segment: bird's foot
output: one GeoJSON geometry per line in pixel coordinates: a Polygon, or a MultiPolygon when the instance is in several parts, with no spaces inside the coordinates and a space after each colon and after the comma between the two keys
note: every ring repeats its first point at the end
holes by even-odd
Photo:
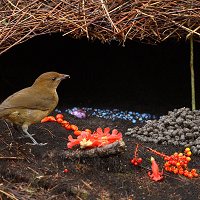
{"type": "Polygon", "coordinates": [[[26,134],[32,141],[34,143],[28,143],[26,144],[34,145],[43,146],[47,144],[48,143],[39,143],[33,138],[31,134],[29,134],[26,128],[28,127],[24,128],[23,126],[22,129],[26,134]]]}
{"type": "Polygon", "coordinates": [[[43,146],[47,144],[48,143],[39,143],[35,142],[37,143],[33,142],[35,143],[27,143],[25,144],[34,145],[43,146]]]}

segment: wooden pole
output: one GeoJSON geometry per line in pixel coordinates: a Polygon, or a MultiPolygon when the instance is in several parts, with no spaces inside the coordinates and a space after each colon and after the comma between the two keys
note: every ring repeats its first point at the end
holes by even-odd
{"type": "Polygon", "coordinates": [[[194,58],[193,43],[193,34],[190,38],[190,63],[191,79],[191,89],[192,105],[192,110],[196,109],[195,94],[195,85],[194,70],[194,58]]]}
{"type": "MultiPolygon", "coordinates": [[[[192,103],[191,101],[192,105],[192,110],[195,110],[196,109],[195,94],[195,80],[194,75],[195,77],[194,72],[194,57],[193,42],[193,33],[190,38],[190,64],[191,80],[191,93],[192,103]]],[[[188,8],[192,8],[193,2],[193,0],[191,0],[190,2],[189,0],[189,4],[188,8]]],[[[187,25],[190,25],[190,20],[189,18],[189,24],[187,25]]]]}

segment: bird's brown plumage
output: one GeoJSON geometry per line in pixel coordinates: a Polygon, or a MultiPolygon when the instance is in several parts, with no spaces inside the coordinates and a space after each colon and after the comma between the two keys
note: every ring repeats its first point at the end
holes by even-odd
{"type": "Polygon", "coordinates": [[[15,93],[4,100],[0,106],[0,116],[11,122],[14,126],[18,126],[18,125],[22,126],[23,131],[31,138],[34,144],[38,144],[32,136],[28,132],[28,126],[38,122],[52,112],[58,103],[58,97],[56,89],[61,81],[66,78],[70,77],[69,75],[61,74],[54,72],[48,72],[41,75],[37,78],[32,86],[21,90],[15,93]]]}

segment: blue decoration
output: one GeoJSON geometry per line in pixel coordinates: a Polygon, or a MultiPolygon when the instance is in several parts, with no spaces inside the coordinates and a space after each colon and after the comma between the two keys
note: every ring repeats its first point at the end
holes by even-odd
{"type": "MultiPolygon", "coordinates": [[[[85,111],[86,114],[93,117],[97,117],[103,119],[111,119],[112,121],[116,121],[117,119],[124,120],[128,120],[135,124],[137,122],[144,123],[148,120],[156,119],[156,116],[148,113],[143,113],[141,114],[137,112],[131,111],[121,111],[118,109],[112,109],[114,110],[106,109],[88,108],[84,107],[80,108],[79,107],[75,107],[71,109],[66,109],[65,112],[71,114],[76,110],[80,110],[85,111]],[[86,113],[89,112],[89,114],[86,113]]],[[[55,109],[55,112],[61,113],[61,111],[57,109],[55,109]]]]}

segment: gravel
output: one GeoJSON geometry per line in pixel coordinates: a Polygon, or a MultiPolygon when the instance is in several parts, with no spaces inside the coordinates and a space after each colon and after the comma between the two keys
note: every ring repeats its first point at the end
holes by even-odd
{"type": "Polygon", "coordinates": [[[194,110],[192,111],[188,108],[183,107],[179,109],[174,109],[173,111],[169,111],[167,115],[162,116],[159,120],[148,120],[144,126],[140,128],[138,127],[133,128],[129,128],[125,134],[138,139],[143,142],[152,142],[165,145],[172,144],[176,146],[180,146],[185,148],[190,147],[193,154],[200,155],[200,132],[199,134],[200,128],[200,110],[194,110]]]}

